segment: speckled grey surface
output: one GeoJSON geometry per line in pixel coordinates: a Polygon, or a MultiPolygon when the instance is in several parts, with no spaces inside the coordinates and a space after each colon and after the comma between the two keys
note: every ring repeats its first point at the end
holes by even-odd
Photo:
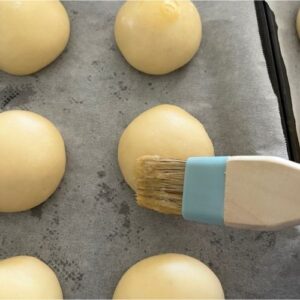
{"type": "Polygon", "coordinates": [[[70,2],[64,3],[72,20],[72,35],[67,50],[55,63],[34,76],[16,77],[0,73],[0,107],[5,110],[19,108],[32,110],[49,118],[60,128],[67,146],[68,162],[66,175],[60,187],[53,197],[43,205],[25,213],[0,215],[0,258],[23,254],[35,255],[47,262],[57,272],[66,298],[110,298],[121,274],[135,262],[147,256],[167,252],[180,252],[197,257],[210,266],[219,276],[228,298],[300,298],[300,232],[296,227],[278,233],[266,232],[248,232],[185,222],[179,218],[160,215],[137,207],[133,199],[133,194],[124,182],[118,168],[116,156],[118,140],[124,128],[138,113],[159,103],[175,103],[191,112],[203,122],[214,142],[217,154],[270,154],[286,156],[276,99],[272,91],[260,46],[253,3],[249,2],[196,2],[202,13],[204,37],[201,49],[193,61],[186,67],[170,75],[162,77],[153,77],[142,74],[129,67],[116,49],[113,37],[113,23],[119,2],[70,2]]]}

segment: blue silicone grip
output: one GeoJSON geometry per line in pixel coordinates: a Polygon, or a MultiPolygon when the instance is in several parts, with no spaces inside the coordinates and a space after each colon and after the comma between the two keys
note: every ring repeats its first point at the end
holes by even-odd
{"type": "Polygon", "coordinates": [[[183,197],[182,216],[186,219],[203,223],[224,225],[224,204],[225,182],[225,174],[228,157],[192,157],[187,160],[185,172],[183,197]]]}

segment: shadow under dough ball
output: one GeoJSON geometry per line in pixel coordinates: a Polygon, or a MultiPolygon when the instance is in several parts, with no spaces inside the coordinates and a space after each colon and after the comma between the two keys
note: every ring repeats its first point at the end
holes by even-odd
{"type": "Polygon", "coordinates": [[[54,61],[65,48],[69,38],[70,30],[70,25],[68,16],[64,7],[59,0],[40,0],[36,1],[26,0],[12,0],[8,1],[0,1],[0,70],[15,75],[26,75],[34,73],[38,71],[54,61]]]}
{"type": "Polygon", "coordinates": [[[26,111],[15,111],[0,112],[0,212],[15,212],[27,210],[32,208],[47,200],[52,193],[56,190],[65,172],[66,156],[63,138],[57,128],[49,121],[40,115],[26,111]]]}
{"type": "Polygon", "coordinates": [[[118,154],[119,166],[126,181],[134,191],[135,189],[137,159],[142,156],[147,155],[157,155],[166,158],[172,158],[185,160],[189,157],[194,156],[210,156],[214,155],[214,150],[213,145],[204,127],[199,121],[186,111],[174,105],[158,105],[142,113],[132,121],[124,131],[120,139],[118,149],[118,154]]]}
{"type": "Polygon", "coordinates": [[[9,258],[0,261],[0,299],[63,299],[63,296],[59,281],[52,269],[39,259],[28,256],[17,256],[9,258]]]}
{"type": "Polygon", "coordinates": [[[114,292],[113,299],[201,299],[224,299],[224,293],[220,282],[216,275],[204,264],[195,258],[180,254],[163,254],[161,255],[153,256],[145,259],[135,264],[123,275],[114,292]]]}
{"type": "Polygon", "coordinates": [[[173,71],[181,67],[190,61],[199,48],[202,36],[202,26],[199,13],[193,3],[189,0],[178,1],[172,0],[158,0],[154,1],[142,0],[137,1],[127,1],[120,9],[117,15],[115,23],[115,38],[118,46],[121,52],[130,65],[139,70],[145,73],[156,75],[162,75],[173,71]]]}

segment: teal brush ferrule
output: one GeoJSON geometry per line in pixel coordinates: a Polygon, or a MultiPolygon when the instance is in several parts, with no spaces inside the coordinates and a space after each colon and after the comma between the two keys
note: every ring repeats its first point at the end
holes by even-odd
{"type": "Polygon", "coordinates": [[[210,224],[215,224],[224,225],[224,207],[225,185],[225,174],[228,157],[192,157],[187,160],[185,172],[183,196],[182,211],[182,216],[187,220],[200,222],[210,224]]]}

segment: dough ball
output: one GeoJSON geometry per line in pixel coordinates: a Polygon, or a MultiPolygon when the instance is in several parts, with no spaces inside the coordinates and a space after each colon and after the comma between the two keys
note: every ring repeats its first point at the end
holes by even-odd
{"type": "Polygon", "coordinates": [[[65,169],[66,160],[64,142],[58,130],[53,124],[43,117],[34,113],[26,111],[10,111],[1,113],[0,114],[0,212],[15,212],[27,210],[38,205],[44,201],[55,191],[63,176],[65,169]]]}
{"type": "Polygon", "coordinates": [[[160,105],[146,111],[141,114],[130,123],[121,136],[118,149],[118,158],[120,167],[123,175],[127,183],[135,190],[135,179],[136,160],[143,155],[158,155],[162,157],[180,159],[184,160],[192,156],[210,156],[214,155],[214,151],[212,143],[203,126],[199,121],[187,112],[177,106],[171,105],[160,105]]]}
{"type": "Polygon", "coordinates": [[[300,8],[298,11],[296,23],[296,27],[299,39],[300,37],[300,8]]]}
{"type": "Polygon", "coordinates": [[[54,272],[44,263],[37,258],[26,256],[16,256],[18,257],[13,257],[0,261],[0,299],[63,299],[62,291],[58,280],[54,272]]]}
{"type": "Polygon", "coordinates": [[[200,16],[194,4],[189,0],[175,1],[177,0],[148,0],[132,1],[128,0],[120,9],[116,18],[115,27],[115,36],[117,44],[121,52],[130,65],[141,71],[149,74],[158,75],[169,73],[181,67],[190,61],[199,48],[202,36],[202,26],[200,16]]]}
{"type": "Polygon", "coordinates": [[[187,299],[191,298],[198,299],[224,299],[224,294],[220,282],[214,273],[208,267],[198,260],[188,256],[179,254],[164,254],[147,258],[134,265],[123,275],[116,288],[113,299],[142,299],[146,298],[153,299],[160,299],[164,298],[173,299],[187,299]]]}
{"type": "Polygon", "coordinates": [[[9,1],[0,1],[0,70],[16,75],[24,75],[36,72],[48,65],[63,51],[69,38],[70,26],[68,16],[64,7],[58,0],[11,0],[9,1]]]}

